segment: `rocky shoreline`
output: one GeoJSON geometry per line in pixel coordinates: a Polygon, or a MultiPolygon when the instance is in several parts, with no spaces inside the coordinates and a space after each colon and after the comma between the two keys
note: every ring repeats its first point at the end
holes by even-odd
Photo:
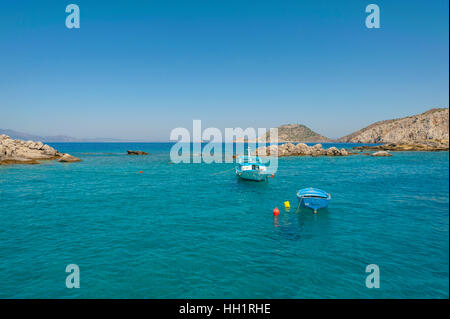
{"type": "Polygon", "coordinates": [[[322,144],[316,144],[312,146],[309,146],[303,143],[294,144],[292,143],[287,143],[279,145],[262,146],[256,149],[251,155],[268,156],[275,154],[279,157],[298,156],[310,156],[314,157],[321,156],[337,156],[360,155],[366,155],[378,157],[387,157],[393,155],[387,151],[448,151],[449,149],[448,141],[444,140],[442,141],[429,141],[412,144],[402,144],[392,143],[380,145],[368,146],[370,145],[353,147],[352,149],[359,152],[353,152],[343,148],[339,149],[335,146],[325,149],[323,148],[322,144]],[[363,150],[370,151],[375,151],[374,153],[362,152],[363,150]]]}
{"type": "Polygon", "coordinates": [[[370,146],[358,146],[352,148],[355,150],[362,150],[385,151],[449,151],[449,140],[431,140],[427,141],[410,144],[398,143],[388,143],[380,145],[370,146]]]}
{"type": "Polygon", "coordinates": [[[78,162],[82,160],[80,159],[65,153],[61,153],[48,145],[40,142],[17,140],[13,139],[8,136],[3,134],[4,135],[0,135],[0,165],[23,164],[39,164],[41,160],[57,160],[60,162],[78,162]]]}
{"type": "Polygon", "coordinates": [[[253,155],[264,156],[268,156],[272,154],[278,154],[278,157],[299,156],[310,156],[314,157],[321,156],[345,156],[357,154],[357,153],[350,152],[343,148],[339,149],[335,147],[331,147],[323,150],[322,144],[316,144],[312,146],[309,146],[303,143],[299,143],[295,145],[292,143],[286,143],[279,145],[271,145],[267,147],[263,146],[256,149],[253,153],[253,155]]]}

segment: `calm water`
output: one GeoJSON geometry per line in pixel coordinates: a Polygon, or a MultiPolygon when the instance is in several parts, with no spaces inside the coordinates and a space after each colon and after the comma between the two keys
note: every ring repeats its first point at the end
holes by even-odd
{"type": "Polygon", "coordinates": [[[84,162],[67,164],[48,162],[40,165],[0,167],[0,297],[5,298],[82,298],[368,298],[449,298],[449,152],[427,153],[396,153],[391,158],[375,158],[364,156],[280,159],[278,174],[267,183],[245,182],[236,178],[233,171],[216,174],[233,168],[234,164],[169,164],[169,144],[69,144],[52,144],[58,149],[82,158],[84,162]],[[329,208],[314,215],[311,211],[287,212],[281,209],[284,201],[289,200],[295,209],[297,189],[310,186],[320,187],[333,195],[329,208]],[[65,288],[65,266],[71,263],[79,265],[81,272],[81,289],[65,288]],[[365,288],[365,266],[376,263],[380,267],[381,289],[365,288]],[[152,156],[134,156],[122,155],[128,148],[151,152],[152,156]],[[277,206],[282,211],[276,221],[271,210],[277,206]]]}

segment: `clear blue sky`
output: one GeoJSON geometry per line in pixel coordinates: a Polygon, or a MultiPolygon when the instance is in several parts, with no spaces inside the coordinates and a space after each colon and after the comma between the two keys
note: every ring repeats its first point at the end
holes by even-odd
{"type": "Polygon", "coordinates": [[[179,126],[191,128],[193,119],[201,119],[205,127],[273,127],[288,123],[302,123],[328,137],[340,137],[375,121],[419,113],[433,107],[449,107],[449,83],[448,0],[381,1],[377,0],[357,1],[213,0],[165,1],[88,1],[84,0],[52,1],[24,1],[2,0],[0,7],[0,127],[42,135],[64,134],[76,137],[105,137],[153,140],[168,140],[171,129],[179,126]],[[381,10],[381,29],[366,29],[365,24],[365,6],[371,3],[377,3],[381,10]],[[81,29],[65,28],[65,5],[77,3],[81,11],[81,29]]]}

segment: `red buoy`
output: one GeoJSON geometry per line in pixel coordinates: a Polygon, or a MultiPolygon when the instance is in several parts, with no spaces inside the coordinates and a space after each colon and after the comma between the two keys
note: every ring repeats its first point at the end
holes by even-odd
{"type": "Polygon", "coordinates": [[[139,171],[139,173],[143,173],[143,171],[139,171]]]}
{"type": "Polygon", "coordinates": [[[274,208],[273,213],[274,216],[278,216],[280,212],[278,208],[276,208],[278,207],[274,208]]]}

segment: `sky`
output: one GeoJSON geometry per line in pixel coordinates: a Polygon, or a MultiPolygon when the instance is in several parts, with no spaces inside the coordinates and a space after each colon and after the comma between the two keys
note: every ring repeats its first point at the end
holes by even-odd
{"type": "Polygon", "coordinates": [[[203,127],[239,127],[269,128],[290,123],[302,123],[323,135],[334,138],[343,136],[377,121],[421,113],[433,107],[449,107],[449,9],[447,0],[332,1],[240,0],[89,1],[83,0],[33,1],[1,0],[0,5],[0,127],[38,135],[67,135],[80,138],[101,137],[157,141],[168,141],[172,128],[181,127],[192,128],[192,120],[201,119],[203,127]],[[380,8],[380,29],[367,29],[365,6],[375,2],[380,8]],[[67,14],[64,9],[72,2],[80,7],[80,29],[68,29],[65,25],[67,14]]]}

